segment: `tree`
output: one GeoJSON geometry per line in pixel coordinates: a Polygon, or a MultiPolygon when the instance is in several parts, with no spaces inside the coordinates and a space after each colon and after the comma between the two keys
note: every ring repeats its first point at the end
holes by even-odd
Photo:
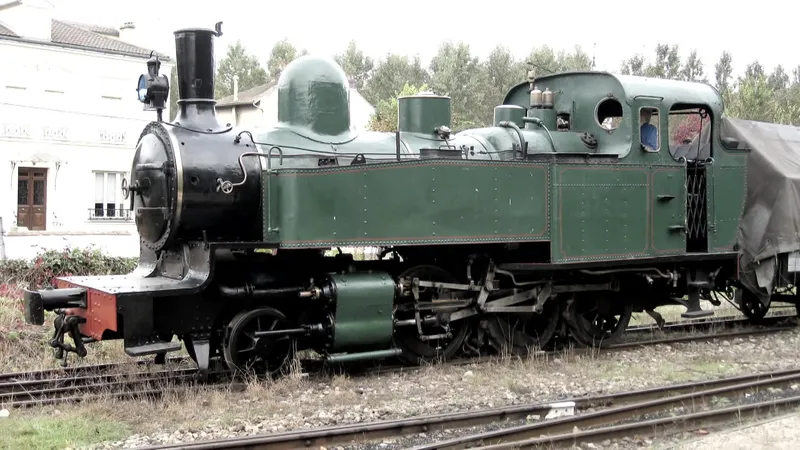
{"type": "Polygon", "coordinates": [[[667,44],[658,43],[656,47],[656,55],[655,62],[647,66],[643,73],[650,77],[670,79],[678,79],[681,71],[681,62],[677,44],[671,47],[667,44]]]}
{"type": "Polygon", "coordinates": [[[587,71],[592,69],[592,61],[590,56],[579,46],[575,46],[572,52],[561,51],[557,53],[547,45],[533,48],[529,56],[528,61],[533,68],[536,77],[539,77],[551,74],[569,71],[587,71]]]}
{"type": "Polygon", "coordinates": [[[277,80],[281,73],[290,62],[299,57],[307,54],[306,50],[299,51],[289,42],[287,38],[285,38],[277,42],[276,42],[271,51],[267,64],[267,69],[272,79],[277,80]]]}
{"type": "Polygon", "coordinates": [[[484,123],[490,123],[493,117],[494,107],[502,103],[505,95],[510,88],[515,85],[526,80],[526,69],[525,64],[521,61],[517,61],[506,47],[502,46],[497,46],[489,55],[487,59],[482,63],[485,76],[485,85],[483,89],[484,104],[482,106],[483,113],[482,115],[484,123]]]}
{"type": "Polygon", "coordinates": [[[783,65],[778,65],[770,75],[768,78],[768,83],[771,89],[777,92],[786,90],[789,85],[789,75],[785,71],[782,66],[783,65]]]}
{"type": "Polygon", "coordinates": [[[560,72],[561,68],[554,51],[549,46],[545,45],[540,47],[536,47],[532,49],[528,58],[528,63],[532,68],[536,77],[539,77],[560,72]]]}
{"type": "Polygon", "coordinates": [[[730,53],[726,51],[724,51],[715,67],[715,86],[720,93],[727,95],[731,88],[731,81],[733,69],[732,68],[732,59],[730,53]]]}
{"type": "Polygon", "coordinates": [[[643,76],[645,68],[645,59],[643,55],[637,54],[622,62],[621,73],[625,75],[643,76]]]}
{"type": "MultiPolygon", "coordinates": [[[[705,118],[701,118],[700,114],[688,114],[673,127],[671,125],[670,136],[670,143],[679,145],[683,143],[684,140],[692,140],[704,129],[710,126],[710,116],[706,116],[705,118]]],[[[669,121],[673,121],[671,117],[669,121]]]]}
{"type": "Polygon", "coordinates": [[[361,91],[364,87],[365,83],[374,67],[374,61],[369,56],[365,56],[362,51],[357,48],[355,41],[351,40],[345,52],[341,54],[337,54],[334,59],[342,68],[349,78],[354,82],[354,86],[356,90],[361,91]]]}
{"type": "Polygon", "coordinates": [[[403,88],[388,100],[380,100],[377,104],[373,114],[367,127],[368,130],[384,132],[392,132],[397,130],[398,124],[398,97],[412,95],[429,90],[427,84],[423,84],[418,87],[406,83],[403,88]]]}
{"type": "Polygon", "coordinates": [[[773,121],[775,114],[775,110],[774,93],[770,87],[767,79],[764,75],[759,65],[757,63],[749,65],[744,77],[739,79],[737,88],[735,94],[730,96],[730,101],[727,108],[729,116],[747,120],[773,121]]]}
{"type": "Polygon", "coordinates": [[[680,78],[686,81],[705,81],[703,65],[702,61],[698,58],[696,50],[692,50],[685,63],[681,71],[680,78]]]}
{"type": "Polygon", "coordinates": [[[558,63],[561,71],[588,71],[593,69],[593,62],[591,56],[587,53],[579,46],[576,45],[571,52],[560,51],[557,58],[558,63]]]}
{"type": "Polygon", "coordinates": [[[426,70],[422,67],[419,56],[411,57],[392,54],[387,54],[385,58],[377,64],[370,77],[366,83],[362,94],[367,101],[374,105],[383,100],[390,99],[403,89],[405,85],[416,86],[429,83],[430,77],[426,70]]]}
{"type": "Polygon", "coordinates": [[[243,44],[238,39],[235,43],[229,46],[226,55],[220,62],[218,67],[216,77],[215,96],[217,99],[233,94],[233,80],[234,76],[238,76],[238,90],[243,91],[264,84],[268,81],[267,74],[256,57],[247,53],[243,44]]]}
{"type": "Polygon", "coordinates": [[[451,96],[452,126],[454,130],[470,128],[483,124],[481,118],[485,117],[481,108],[484,103],[481,87],[484,82],[485,74],[478,58],[472,56],[468,45],[462,42],[455,44],[451,42],[445,42],[439,47],[439,51],[433,58],[430,64],[431,78],[431,86],[434,92],[441,95],[451,96]]]}
{"type": "Polygon", "coordinates": [[[749,79],[756,79],[761,77],[765,75],[763,67],[757,60],[747,65],[745,72],[745,77],[749,79]]]}

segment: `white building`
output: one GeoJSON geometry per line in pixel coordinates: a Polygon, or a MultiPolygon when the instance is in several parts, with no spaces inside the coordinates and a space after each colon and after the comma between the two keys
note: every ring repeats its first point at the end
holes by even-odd
{"type": "MultiPolygon", "coordinates": [[[[278,92],[276,84],[273,80],[272,82],[230,95],[217,100],[216,108],[220,122],[229,123],[234,126],[272,126],[278,123],[278,92]]],[[[349,92],[351,128],[357,131],[362,131],[366,130],[371,117],[376,110],[356,89],[351,86],[349,92]]]]}
{"type": "MultiPolygon", "coordinates": [[[[92,245],[101,247],[106,253],[119,256],[137,256],[139,251],[138,238],[128,202],[123,200],[120,187],[123,177],[129,176],[135,146],[143,126],[155,118],[155,112],[145,110],[136,99],[135,86],[139,75],[147,71],[146,63],[152,51],[131,44],[135,27],[127,23],[120,29],[61,21],[53,18],[53,5],[46,1],[17,0],[0,5],[0,58],[5,64],[0,76],[0,178],[0,198],[0,258],[30,258],[43,249],[59,249],[92,245]]],[[[168,56],[160,55],[162,62],[160,73],[169,75],[174,62],[168,56]]]]}

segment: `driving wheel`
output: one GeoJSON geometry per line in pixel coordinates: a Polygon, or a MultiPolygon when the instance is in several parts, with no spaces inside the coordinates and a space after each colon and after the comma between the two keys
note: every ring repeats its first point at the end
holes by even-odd
{"type": "Polygon", "coordinates": [[[290,328],[285,316],[276,309],[268,307],[261,307],[257,309],[241,312],[235,316],[227,326],[223,342],[223,352],[225,361],[231,371],[273,376],[279,375],[286,371],[294,355],[295,349],[295,340],[292,336],[274,333],[259,336],[259,332],[278,332],[283,329],[290,328]]]}

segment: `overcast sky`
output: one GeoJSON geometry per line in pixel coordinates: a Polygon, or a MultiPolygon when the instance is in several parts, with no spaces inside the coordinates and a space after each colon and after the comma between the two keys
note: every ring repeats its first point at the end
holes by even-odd
{"type": "Polygon", "coordinates": [[[735,74],[741,72],[748,63],[757,59],[769,72],[776,64],[783,64],[789,74],[800,62],[800,54],[794,46],[798,39],[796,15],[787,13],[786,2],[764,0],[746,3],[676,0],[667,2],[603,1],[576,0],[561,2],[494,2],[455,0],[408,0],[388,2],[359,0],[331,1],[327,0],[277,1],[239,0],[49,0],[57,6],[56,18],[117,26],[126,21],[134,21],[144,45],[166,53],[174,54],[173,30],[184,27],[212,27],[216,21],[223,21],[223,37],[217,41],[217,60],[222,57],[228,44],[240,38],[249,50],[265,60],[273,44],[285,36],[298,47],[305,47],[312,53],[332,55],[343,50],[349,40],[354,39],[363,51],[373,57],[381,57],[387,53],[418,54],[426,64],[444,39],[469,43],[472,53],[484,58],[497,44],[505,44],[518,58],[527,55],[533,46],[546,44],[557,49],[570,49],[577,44],[596,57],[597,69],[618,72],[621,60],[639,51],[652,58],[657,42],[678,44],[683,58],[694,47],[704,62],[706,74],[713,80],[713,67],[723,50],[732,52],[735,74]]]}

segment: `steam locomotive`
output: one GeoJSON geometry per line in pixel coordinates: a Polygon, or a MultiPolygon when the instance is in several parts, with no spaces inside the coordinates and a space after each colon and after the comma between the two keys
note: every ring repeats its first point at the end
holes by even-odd
{"type": "MultiPolygon", "coordinates": [[[[221,35],[221,22],[213,29],[176,30],[179,113],[172,123],[160,119],[170,88],[154,57],[139,84],[140,100],[159,116],[142,130],[124,192],[131,205],[141,242],[138,266],[128,275],[57,278],[55,288],[24,292],[26,322],[42,325],[47,311],[55,312],[52,346],[64,361],[69,352],[85,357],[88,342],[121,338],[128,356],[156,355],[157,360],[184,347],[203,372],[218,361],[234,370],[279,375],[299,350],[311,349],[331,363],[396,357],[409,364],[489,351],[525,354],[542,350],[564,329],[581,345],[607,346],[622,335],[633,312],[644,311],[663,324],[655,307],[683,304],[686,318],[707,317],[699,301],[734,301],[754,320],[764,316],[772,300],[796,304],[792,288],[798,239],[759,225],[775,215],[763,206],[767,152],[754,152],[748,140],[762,125],[722,118],[723,100],[708,84],[615,75],[603,72],[573,72],[528,79],[510,89],[489,127],[452,132],[450,97],[425,93],[399,98],[397,132],[356,132],[350,124],[348,82],[342,69],[331,59],[305,55],[289,64],[278,79],[278,125],[263,129],[236,128],[218,121],[214,97],[214,38],[221,35]],[[669,115],[695,114],[705,126],[694,138],[672,146],[665,131],[650,145],[642,144],[641,110],[647,109],[659,130],[667,130],[669,115]],[[356,260],[339,247],[380,247],[377,259],[356,260]],[[765,252],[756,241],[772,239],[777,234],[787,238],[765,252]]],[[[789,222],[793,206],[782,213],[789,222]]]]}

